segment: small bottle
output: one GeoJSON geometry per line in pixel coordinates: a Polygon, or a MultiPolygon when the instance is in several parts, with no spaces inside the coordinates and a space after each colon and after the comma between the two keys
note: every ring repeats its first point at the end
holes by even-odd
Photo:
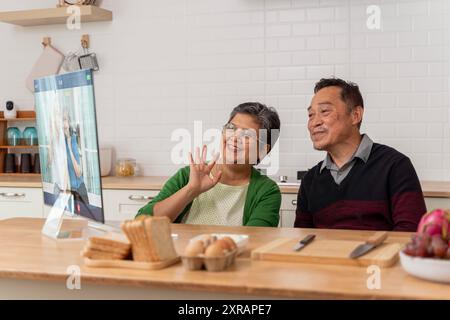
{"type": "Polygon", "coordinates": [[[23,136],[21,131],[16,127],[9,127],[7,130],[7,141],[9,146],[17,146],[21,145],[23,136]]]}
{"type": "Polygon", "coordinates": [[[25,145],[33,146],[34,145],[38,145],[38,138],[37,131],[35,127],[26,127],[23,132],[23,139],[25,143],[25,145]]]}

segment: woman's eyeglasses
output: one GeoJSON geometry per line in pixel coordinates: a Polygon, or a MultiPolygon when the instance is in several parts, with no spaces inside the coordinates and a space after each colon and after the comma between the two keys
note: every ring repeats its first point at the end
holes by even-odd
{"type": "Polygon", "coordinates": [[[237,127],[237,126],[230,122],[230,123],[225,124],[223,127],[223,132],[232,132],[232,134],[239,138],[243,138],[247,141],[252,140],[261,142],[258,138],[255,130],[253,129],[245,129],[237,127]]]}

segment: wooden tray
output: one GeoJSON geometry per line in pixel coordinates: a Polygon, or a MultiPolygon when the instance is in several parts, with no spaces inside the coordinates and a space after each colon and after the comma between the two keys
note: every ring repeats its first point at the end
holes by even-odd
{"type": "Polygon", "coordinates": [[[87,258],[84,258],[84,262],[87,267],[98,268],[119,268],[128,269],[151,270],[157,270],[165,268],[169,266],[177,263],[181,260],[179,256],[172,259],[164,261],[154,262],[139,262],[132,260],[95,260],[87,258]]]}
{"type": "Polygon", "coordinates": [[[349,254],[359,245],[363,243],[362,241],[338,240],[325,240],[317,239],[312,242],[301,250],[297,252],[292,250],[293,246],[301,239],[289,238],[281,238],[271,242],[252,251],[251,257],[255,260],[268,260],[273,261],[296,262],[324,264],[353,265],[360,266],[378,265],[380,267],[391,267],[398,261],[398,253],[403,245],[397,243],[385,243],[357,259],[350,259],[349,254]]]}

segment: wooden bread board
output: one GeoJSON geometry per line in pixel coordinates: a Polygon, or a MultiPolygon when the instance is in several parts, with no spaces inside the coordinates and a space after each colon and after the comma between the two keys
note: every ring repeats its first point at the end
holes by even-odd
{"type": "Polygon", "coordinates": [[[308,263],[327,264],[348,265],[363,266],[376,265],[380,267],[391,267],[398,261],[398,253],[403,245],[397,243],[384,243],[366,254],[357,259],[353,259],[349,258],[349,254],[359,245],[364,243],[361,241],[316,239],[298,252],[291,250],[300,239],[292,238],[280,238],[258,248],[252,251],[251,257],[255,260],[264,260],[290,262],[299,262],[308,263]]]}
{"type": "Polygon", "coordinates": [[[87,267],[98,268],[115,268],[128,269],[151,270],[157,270],[162,269],[177,263],[180,261],[180,257],[178,256],[169,260],[154,262],[142,262],[131,260],[99,260],[84,258],[84,262],[87,267]]]}

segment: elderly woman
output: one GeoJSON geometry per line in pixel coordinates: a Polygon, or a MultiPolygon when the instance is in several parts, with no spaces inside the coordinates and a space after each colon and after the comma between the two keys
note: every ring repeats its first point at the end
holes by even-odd
{"type": "Polygon", "coordinates": [[[248,102],[237,106],[231,113],[229,120],[225,125],[222,132],[221,147],[221,154],[216,155],[211,162],[206,163],[207,146],[203,147],[202,152],[197,148],[195,154],[195,159],[189,154],[190,165],[181,169],[166,182],[159,194],[139,211],[137,216],[142,215],[167,216],[174,222],[179,223],[237,226],[268,226],[277,227],[279,220],[279,211],[281,203],[281,196],[279,188],[276,183],[266,176],[261,174],[253,166],[261,161],[263,157],[269,153],[278,138],[280,122],[277,112],[273,109],[257,102],[248,102]]]}

